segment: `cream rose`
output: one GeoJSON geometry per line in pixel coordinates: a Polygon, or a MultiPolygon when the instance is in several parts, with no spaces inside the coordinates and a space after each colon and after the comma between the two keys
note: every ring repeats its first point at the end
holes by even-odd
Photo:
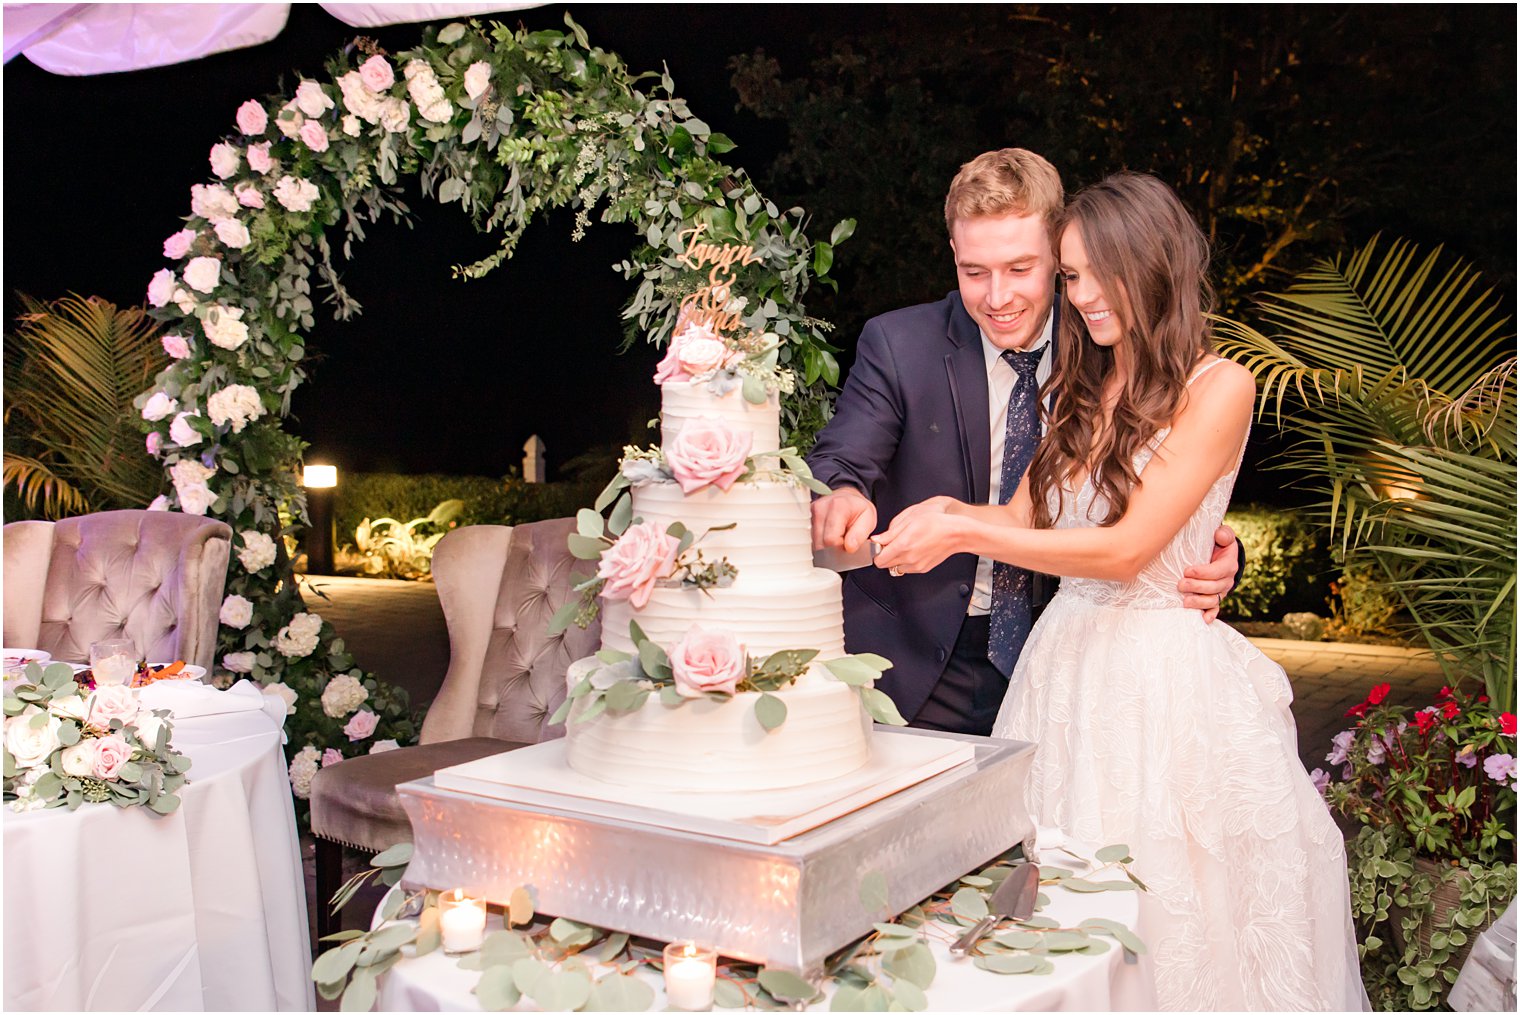
{"type": "Polygon", "coordinates": [[[296,91],[295,104],[306,117],[319,117],[326,111],[334,108],[334,102],[316,81],[306,80],[301,82],[296,91]]]}
{"type": "Polygon", "coordinates": [[[222,667],[229,672],[242,674],[252,672],[256,662],[256,656],[254,652],[244,652],[226,653],[222,659],[222,667]]]}
{"type": "Polygon", "coordinates": [[[359,680],[348,674],[340,674],[332,678],[324,689],[320,699],[324,713],[331,718],[340,718],[354,711],[368,699],[368,692],[359,680]]]}
{"type": "Polygon", "coordinates": [[[190,418],[200,416],[196,412],[181,412],[176,415],[169,428],[169,436],[177,444],[182,447],[189,447],[198,444],[203,440],[203,436],[188,422],[190,418]]]}
{"type": "Polygon", "coordinates": [[[733,355],[730,349],[720,339],[694,338],[687,341],[681,345],[678,354],[680,365],[685,372],[694,378],[709,374],[727,365],[733,355]]]}
{"type": "Polygon", "coordinates": [[[278,632],[274,640],[274,648],[288,658],[303,658],[311,654],[317,647],[323,622],[319,615],[303,612],[295,615],[290,622],[278,632]]]}
{"type": "MultiPolygon", "coordinates": [[[[103,729],[109,729],[112,720],[119,720],[123,726],[134,721],[141,710],[138,700],[132,689],[125,683],[118,683],[107,686],[99,686],[91,696],[89,703],[89,723],[103,729]]],[[[131,663],[135,670],[135,660],[131,663]]]]}
{"type": "Polygon", "coordinates": [[[262,134],[267,129],[268,117],[267,112],[261,104],[254,100],[250,99],[241,104],[236,113],[236,121],[240,131],[244,134],[250,136],[262,134]]]}
{"type": "Polygon", "coordinates": [[[241,222],[235,219],[225,219],[216,223],[214,227],[215,232],[220,242],[230,249],[240,249],[248,245],[251,240],[250,234],[246,226],[241,222]]]}
{"type": "Polygon", "coordinates": [[[182,229],[166,239],[163,245],[163,254],[166,258],[175,259],[183,258],[189,252],[197,234],[195,230],[189,229],[182,229]]]}
{"type": "Polygon", "coordinates": [[[600,595],[609,600],[628,599],[636,610],[646,605],[658,580],[669,575],[673,570],[680,542],[656,522],[642,522],[628,527],[614,544],[602,553],[597,575],[605,581],[600,595]]]}
{"type": "Polygon", "coordinates": [[[196,184],[191,187],[191,206],[193,214],[200,216],[213,223],[237,214],[239,206],[233,194],[223,185],[206,185],[196,184]]]}
{"type": "Polygon", "coordinates": [[[753,434],[747,430],[736,430],[721,420],[696,419],[684,425],[663,449],[666,465],[686,494],[708,485],[714,485],[725,491],[747,470],[746,462],[753,444],[753,434]]]}
{"type": "Polygon", "coordinates": [[[246,156],[251,169],[261,174],[266,174],[274,168],[275,163],[270,154],[271,142],[263,142],[248,146],[246,156]]]}
{"type": "Polygon", "coordinates": [[[246,571],[254,573],[274,563],[276,556],[276,549],[272,538],[266,534],[255,530],[244,530],[239,534],[243,545],[237,551],[238,559],[246,571]]]}
{"type": "Polygon", "coordinates": [[[64,749],[61,758],[62,767],[66,775],[77,777],[89,777],[93,775],[98,747],[98,741],[93,738],[87,738],[70,747],[64,749]]]}
{"type": "Polygon", "coordinates": [[[370,91],[377,93],[384,92],[391,88],[395,81],[394,72],[388,61],[382,55],[376,54],[369,57],[360,67],[358,72],[363,83],[370,91]]]}
{"type": "Polygon", "coordinates": [[[378,716],[366,708],[355,713],[348,721],[344,728],[344,732],[352,742],[364,739],[372,735],[378,725],[378,716]]]}
{"type": "Polygon", "coordinates": [[[182,459],[170,467],[171,480],[176,487],[193,485],[207,482],[211,476],[215,474],[215,469],[209,468],[192,459],[182,459]]]}
{"type": "Polygon", "coordinates": [[[160,421],[176,412],[179,407],[179,403],[162,391],[155,391],[145,403],[141,411],[142,418],[148,421],[156,422],[160,421]]]}
{"type": "Polygon", "coordinates": [[[231,307],[221,304],[217,304],[210,307],[201,321],[202,329],[209,341],[221,348],[232,350],[239,348],[248,338],[248,326],[241,320],[245,310],[240,307],[231,307]]]}
{"type": "Polygon", "coordinates": [[[282,682],[272,683],[261,687],[262,693],[278,699],[285,704],[285,715],[293,715],[296,711],[297,693],[287,685],[282,682]]]}
{"type": "Polygon", "coordinates": [[[220,276],[221,262],[219,258],[200,256],[190,260],[184,270],[184,280],[186,284],[200,292],[210,294],[218,284],[220,276]]]}
{"type": "Polygon", "coordinates": [[[97,749],[94,761],[94,773],[97,778],[110,781],[116,780],[122,768],[131,758],[136,751],[120,734],[111,734],[97,739],[97,749]]]}
{"type": "Polygon", "coordinates": [[[368,89],[359,71],[350,71],[340,77],[337,81],[343,100],[344,106],[353,114],[372,124],[379,120],[382,99],[368,89]]]}
{"type": "Polygon", "coordinates": [[[481,97],[490,87],[491,83],[492,69],[490,63],[483,61],[476,61],[469,66],[464,75],[464,82],[466,93],[472,101],[481,97]]]}
{"type": "Polygon", "coordinates": [[[344,116],[341,122],[341,127],[344,134],[349,137],[359,137],[362,130],[362,125],[359,117],[352,114],[344,116]]]}
{"type": "Polygon", "coordinates": [[[309,181],[286,175],[278,181],[273,190],[273,195],[280,204],[288,210],[294,212],[302,212],[309,211],[320,194],[319,189],[309,181]]]}
{"type": "Polygon", "coordinates": [[[210,152],[209,159],[213,173],[219,178],[225,180],[236,174],[238,168],[241,161],[237,148],[230,144],[222,142],[213,146],[210,152]]]}
{"type": "Polygon", "coordinates": [[[205,484],[192,484],[177,489],[181,509],[185,514],[205,515],[217,499],[217,495],[205,484]]]}
{"type": "Polygon", "coordinates": [[[710,692],[733,694],[738,684],[747,676],[747,656],[744,648],[730,632],[706,632],[694,626],[668,653],[676,690],[683,696],[696,699],[710,692]]]}
{"type": "Polygon", "coordinates": [[[378,119],[383,129],[391,133],[398,133],[406,130],[409,124],[411,107],[406,100],[396,97],[385,99],[378,109],[378,119]]]}
{"type": "Polygon", "coordinates": [[[22,712],[5,720],[5,746],[15,759],[18,768],[25,769],[46,765],[53,751],[60,746],[58,733],[62,723],[61,719],[44,713],[35,705],[28,705],[22,712]],[[46,715],[36,727],[32,725],[33,716],[46,715]]]}
{"type": "Polygon", "coordinates": [[[229,594],[224,599],[219,611],[218,617],[220,624],[237,629],[242,629],[246,627],[252,618],[252,602],[241,595],[229,594]]]}
{"type": "Polygon", "coordinates": [[[155,308],[165,307],[173,298],[176,281],[174,274],[167,269],[161,269],[151,278],[146,295],[147,301],[155,308]]]}
{"type": "Polygon", "coordinates": [[[305,117],[297,107],[295,102],[291,101],[282,106],[275,118],[276,127],[282,135],[288,138],[296,138],[302,125],[304,125],[305,117]]]}
{"type": "Polygon", "coordinates": [[[159,733],[165,726],[165,722],[151,712],[145,710],[139,714],[133,724],[139,742],[145,750],[152,752],[156,751],[159,733]]]}

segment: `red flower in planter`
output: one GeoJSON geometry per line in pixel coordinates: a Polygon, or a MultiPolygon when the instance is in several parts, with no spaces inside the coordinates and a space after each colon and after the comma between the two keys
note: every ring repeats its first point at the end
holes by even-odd
{"type": "Polygon", "coordinates": [[[1438,697],[1440,699],[1444,699],[1452,697],[1454,693],[1452,689],[1448,686],[1443,686],[1440,690],[1438,697]]]}
{"type": "Polygon", "coordinates": [[[1354,717],[1361,718],[1365,716],[1368,709],[1368,704],[1364,702],[1348,709],[1344,714],[1347,717],[1354,717]]]}
{"type": "Polygon", "coordinates": [[[1375,705],[1382,703],[1390,692],[1391,688],[1390,683],[1382,683],[1374,687],[1369,694],[1367,701],[1368,704],[1375,705]]]}
{"type": "Polygon", "coordinates": [[[1421,734],[1428,734],[1435,723],[1435,719],[1433,713],[1422,710],[1414,715],[1413,720],[1416,727],[1421,734]]]}
{"type": "Polygon", "coordinates": [[[1517,727],[1515,714],[1506,712],[1500,714],[1500,727],[1502,734],[1510,736],[1515,736],[1517,727]]]}
{"type": "Polygon", "coordinates": [[[1457,706],[1455,702],[1447,701],[1442,705],[1441,709],[1442,717],[1449,720],[1457,718],[1461,713],[1461,709],[1457,706]]]}

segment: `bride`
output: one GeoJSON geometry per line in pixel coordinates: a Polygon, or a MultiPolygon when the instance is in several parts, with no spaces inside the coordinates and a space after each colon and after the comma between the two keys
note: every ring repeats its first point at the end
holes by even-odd
{"type": "Polygon", "coordinates": [[[1207,561],[1243,455],[1256,388],[1250,372],[1211,353],[1207,242],[1171,189],[1152,177],[1121,172],[1074,197],[1057,232],[1066,307],[1046,436],[1014,498],[1005,506],[970,505],[942,496],[902,511],[878,540],[877,567],[926,572],[953,553],[968,552],[1063,577],[1059,592],[1029,636],[993,732],[1036,744],[1028,792],[1035,819],[1084,841],[1128,843],[1150,892],[1142,894],[1140,933],[1153,956],[1158,1002],[1163,1009],[1365,1010],[1351,920],[1343,839],[1297,756],[1289,683],[1283,671],[1234,631],[1181,606],[1176,586],[1185,566],[1207,561]]]}

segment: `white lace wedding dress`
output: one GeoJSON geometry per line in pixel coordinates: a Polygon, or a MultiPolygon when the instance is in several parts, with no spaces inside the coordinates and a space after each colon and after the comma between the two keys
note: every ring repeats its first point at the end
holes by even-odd
{"type": "MultiPolygon", "coordinates": [[[[1030,808],[1038,821],[1091,844],[1128,843],[1149,893],[1143,893],[1138,931],[1148,948],[1162,1010],[1367,1010],[1352,929],[1343,839],[1297,756],[1290,686],[1282,669],[1224,623],[1205,624],[1199,611],[1182,608],[1177,586],[1185,566],[1208,561],[1239,467],[1212,485],[1197,512],[1133,582],[1066,578],[1027,641],[993,731],[995,736],[1029,741],[1037,745],[1029,784],[1030,808]]],[[[1069,493],[1055,528],[1085,527],[1107,512],[1088,481],[1074,500],[1069,493]]],[[[1163,429],[1136,459],[1141,471],[1168,435],[1163,429]]]]}

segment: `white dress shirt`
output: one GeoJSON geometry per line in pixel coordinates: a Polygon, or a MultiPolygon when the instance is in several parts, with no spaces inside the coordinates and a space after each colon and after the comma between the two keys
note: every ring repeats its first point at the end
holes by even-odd
{"type": "MultiPolygon", "coordinates": [[[[988,503],[995,505],[999,503],[1009,400],[1020,379],[1012,367],[1002,357],[1003,350],[992,344],[983,333],[981,337],[988,377],[989,419],[991,456],[989,479],[988,503]]],[[[992,602],[992,558],[979,557],[968,615],[984,615],[990,613],[992,602]]],[[[1054,314],[1050,314],[1039,337],[1029,349],[1043,352],[1037,368],[1037,382],[1042,385],[1050,376],[1053,366],[1050,353],[1054,314]]]]}

